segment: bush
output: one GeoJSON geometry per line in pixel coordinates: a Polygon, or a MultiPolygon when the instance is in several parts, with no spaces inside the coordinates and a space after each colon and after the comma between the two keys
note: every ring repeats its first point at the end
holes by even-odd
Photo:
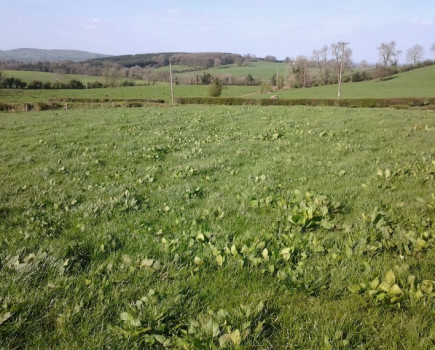
{"type": "Polygon", "coordinates": [[[84,84],[80,81],[76,80],[71,80],[69,84],[70,86],[70,88],[75,89],[83,89],[85,88],[84,84]]]}
{"type": "Polygon", "coordinates": [[[141,102],[131,101],[127,101],[126,103],[126,107],[130,108],[133,107],[143,107],[143,104],[141,102]]]}
{"type": "Polygon", "coordinates": [[[103,88],[104,85],[100,82],[98,81],[96,81],[88,84],[88,88],[103,88]]]}
{"type": "Polygon", "coordinates": [[[122,87],[134,86],[135,84],[133,82],[129,81],[125,81],[127,80],[123,81],[120,85],[122,87]]]}
{"type": "Polygon", "coordinates": [[[42,89],[43,87],[43,83],[40,81],[36,80],[32,80],[28,85],[28,88],[31,89],[42,89]]]}
{"type": "Polygon", "coordinates": [[[4,103],[1,103],[0,101],[0,111],[8,111],[12,109],[12,105],[4,103]]]}
{"type": "Polygon", "coordinates": [[[361,76],[360,72],[356,72],[352,74],[351,79],[352,82],[359,82],[363,80],[361,76]]]}
{"type": "Polygon", "coordinates": [[[209,85],[208,92],[208,96],[211,97],[218,97],[221,95],[222,91],[222,85],[218,79],[216,78],[215,78],[210,86],[209,85]]]}

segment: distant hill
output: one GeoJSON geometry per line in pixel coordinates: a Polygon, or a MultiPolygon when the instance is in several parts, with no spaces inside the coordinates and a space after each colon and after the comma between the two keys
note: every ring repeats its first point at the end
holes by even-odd
{"type": "Polygon", "coordinates": [[[121,66],[129,68],[134,66],[147,67],[157,67],[168,66],[170,61],[174,64],[182,65],[204,69],[216,66],[231,64],[238,62],[242,63],[244,61],[244,57],[239,54],[216,52],[202,52],[196,53],[174,52],[167,52],[163,53],[153,53],[130,55],[113,56],[104,58],[90,60],[89,63],[96,65],[101,65],[107,62],[115,63],[121,66]]]}
{"type": "Polygon", "coordinates": [[[102,58],[109,57],[109,55],[100,54],[82,51],[74,50],[49,50],[29,48],[20,48],[18,49],[8,50],[4,51],[0,50],[0,60],[14,60],[20,62],[53,62],[68,61],[79,62],[98,58],[102,58]]]}

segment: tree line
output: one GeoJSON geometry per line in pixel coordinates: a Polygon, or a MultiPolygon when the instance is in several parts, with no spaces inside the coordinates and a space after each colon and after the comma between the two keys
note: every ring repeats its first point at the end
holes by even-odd
{"type": "MultiPolygon", "coordinates": [[[[131,85],[131,80],[141,80],[150,85],[160,82],[170,82],[169,70],[161,70],[155,68],[168,66],[170,62],[178,67],[173,71],[176,84],[203,85],[209,85],[217,78],[222,85],[262,85],[262,90],[267,91],[272,86],[276,88],[288,87],[301,88],[338,83],[341,68],[344,82],[350,81],[355,82],[373,79],[383,79],[402,70],[407,70],[424,65],[435,64],[430,60],[423,61],[425,49],[420,45],[415,45],[407,50],[406,57],[407,65],[398,66],[398,61],[402,51],[398,49],[395,40],[387,43],[382,43],[377,47],[379,60],[375,67],[371,66],[364,59],[359,65],[362,70],[349,74],[349,70],[356,66],[352,59],[352,49],[345,44],[345,48],[339,43],[333,43],[312,51],[311,57],[300,55],[295,58],[285,58],[287,73],[283,76],[273,75],[268,82],[249,74],[244,77],[238,78],[228,74],[221,74],[212,76],[208,73],[198,74],[187,77],[178,77],[177,73],[189,71],[197,71],[209,68],[232,64],[247,66],[257,61],[277,62],[276,56],[269,55],[264,58],[258,58],[253,55],[244,55],[225,53],[168,53],[118,56],[96,59],[83,62],[45,62],[23,63],[12,61],[0,61],[0,70],[19,70],[48,72],[60,74],[73,74],[93,76],[101,76],[103,82],[93,82],[88,84],[88,88],[94,88],[106,86],[126,86],[131,85]]],[[[85,88],[82,82],[73,80],[69,82],[44,82],[34,81],[27,84],[19,79],[0,77],[0,88],[85,88]]],[[[435,42],[430,49],[435,54],[435,42]]]]}
{"type": "MultiPolygon", "coordinates": [[[[338,82],[340,67],[346,72],[356,66],[352,60],[352,52],[351,48],[340,48],[340,43],[334,43],[329,46],[326,45],[319,49],[313,50],[310,59],[302,54],[294,59],[286,58],[289,69],[287,85],[294,88],[333,84],[338,82]]],[[[374,67],[369,65],[367,61],[363,60],[358,66],[363,70],[342,76],[344,82],[357,82],[366,80],[377,79],[382,80],[398,72],[410,70],[419,67],[435,64],[435,61],[429,60],[423,60],[425,50],[421,45],[417,44],[408,49],[406,53],[406,60],[408,64],[399,66],[398,61],[402,51],[398,49],[395,41],[385,43],[381,43],[377,48],[379,59],[378,63],[374,67]]],[[[283,77],[278,82],[274,75],[271,79],[271,84],[279,88],[284,84],[283,77]]],[[[430,49],[435,55],[435,42],[430,49]]]]}

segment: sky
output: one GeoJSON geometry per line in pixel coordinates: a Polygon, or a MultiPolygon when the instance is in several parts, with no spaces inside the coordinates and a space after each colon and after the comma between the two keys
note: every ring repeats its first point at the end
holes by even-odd
{"type": "Polygon", "coordinates": [[[340,41],[348,42],[353,52],[352,59],[356,64],[366,59],[370,64],[379,61],[377,46],[394,40],[402,52],[399,62],[405,63],[407,50],[418,43],[425,49],[425,58],[435,59],[435,53],[429,49],[435,42],[435,0],[297,0],[221,0],[217,1],[181,0],[125,0],[121,1],[103,0],[0,0],[0,51],[21,48],[58,49],[80,50],[113,55],[167,52],[226,52],[263,57],[270,55],[279,59],[294,58],[300,55],[311,56],[313,51],[340,41]]]}

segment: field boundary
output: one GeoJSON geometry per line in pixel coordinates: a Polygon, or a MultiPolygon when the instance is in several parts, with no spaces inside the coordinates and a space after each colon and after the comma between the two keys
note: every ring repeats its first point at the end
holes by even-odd
{"type": "MultiPolygon", "coordinates": [[[[335,99],[252,99],[236,97],[225,98],[219,97],[187,97],[176,99],[176,103],[182,105],[190,104],[207,105],[227,105],[234,106],[249,105],[272,106],[309,106],[332,107],[365,108],[394,108],[398,109],[419,108],[435,110],[435,98],[391,98],[375,99],[371,98],[359,99],[343,99],[339,100],[335,99]]],[[[158,105],[167,104],[166,100],[158,99],[122,99],[100,98],[91,99],[81,98],[63,98],[61,99],[51,99],[46,102],[24,103],[0,103],[0,111],[7,112],[55,110],[68,109],[82,109],[104,107],[110,108],[123,107],[131,108],[134,107],[146,107],[150,105],[158,105]]]]}
{"type": "Polygon", "coordinates": [[[298,105],[309,106],[334,106],[356,108],[380,108],[391,107],[403,109],[411,107],[428,107],[435,106],[435,98],[391,98],[375,99],[371,98],[357,99],[343,99],[339,100],[335,99],[257,99],[235,98],[217,98],[209,97],[205,98],[201,97],[187,97],[185,98],[178,98],[176,103],[183,104],[206,104],[211,105],[215,104],[220,105],[255,105],[268,106],[272,105],[287,106],[294,106],[298,105]]]}
{"type": "Polygon", "coordinates": [[[0,103],[0,111],[11,112],[22,112],[35,111],[68,109],[105,107],[145,107],[150,105],[163,104],[166,102],[160,99],[122,99],[100,98],[91,99],[77,98],[63,98],[61,99],[53,99],[46,102],[24,103],[0,103]]]}

